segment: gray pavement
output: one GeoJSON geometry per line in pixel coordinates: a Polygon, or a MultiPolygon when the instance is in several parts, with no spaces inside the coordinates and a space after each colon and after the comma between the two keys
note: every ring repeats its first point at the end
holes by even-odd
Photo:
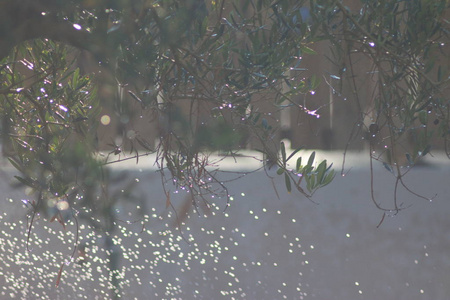
{"type": "MultiPolygon", "coordinates": [[[[8,184],[14,171],[3,165],[0,184],[2,209],[0,213],[0,299],[111,299],[107,257],[110,250],[122,257],[117,263],[123,299],[342,299],[450,299],[450,257],[450,203],[449,164],[439,156],[423,165],[412,169],[405,178],[406,187],[426,197],[437,195],[431,202],[415,196],[402,187],[398,188],[397,202],[408,208],[395,215],[391,213],[386,216],[381,226],[377,228],[383,214],[372,202],[370,195],[370,175],[365,155],[350,155],[347,161],[346,176],[337,176],[334,182],[314,195],[314,203],[297,193],[287,194],[282,178],[274,178],[274,186],[263,170],[227,184],[233,197],[230,207],[224,212],[225,199],[214,199],[216,207],[210,210],[200,208],[200,216],[191,207],[181,229],[185,241],[175,227],[176,219],[172,210],[165,208],[165,197],[158,175],[150,165],[128,165],[115,168],[117,172],[126,171],[129,179],[138,178],[137,191],[143,201],[123,203],[116,208],[123,221],[112,235],[113,245],[105,249],[105,237],[92,232],[88,226],[80,221],[80,240],[87,245],[85,263],[81,265],[74,262],[64,266],[59,287],[54,287],[61,264],[70,257],[75,238],[73,223],[65,232],[57,222],[50,223],[38,217],[31,234],[31,253],[26,250],[26,210],[20,200],[28,197],[8,184]]],[[[393,202],[395,177],[379,164],[373,170],[376,200],[386,205],[393,202]]],[[[179,215],[190,201],[188,195],[171,187],[171,199],[179,215]]],[[[223,169],[243,172],[249,164],[230,161],[223,169]]],[[[335,163],[338,169],[342,157],[340,153],[320,153],[335,163]]],[[[223,179],[233,175],[225,173],[223,179]]]]}

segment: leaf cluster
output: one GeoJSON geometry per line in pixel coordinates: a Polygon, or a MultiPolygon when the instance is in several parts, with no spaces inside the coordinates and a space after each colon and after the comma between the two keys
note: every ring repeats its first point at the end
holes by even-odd
{"type": "Polygon", "coordinates": [[[328,165],[326,160],[321,161],[317,166],[314,166],[316,152],[314,151],[311,153],[305,165],[302,164],[302,156],[298,157],[296,161],[295,168],[289,169],[288,161],[304,148],[298,148],[292,152],[289,156],[286,157],[286,151],[284,142],[281,142],[281,158],[279,162],[279,167],[277,171],[278,176],[284,174],[286,188],[289,193],[292,191],[292,184],[294,184],[295,188],[308,197],[312,196],[312,194],[320,188],[325,186],[331,183],[335,175],[335,172],[332,168],[332,164],[328,165]],[[301,186],[303,179],[306,184],[306,188],[310,194],[306,193],[301,186]]]}

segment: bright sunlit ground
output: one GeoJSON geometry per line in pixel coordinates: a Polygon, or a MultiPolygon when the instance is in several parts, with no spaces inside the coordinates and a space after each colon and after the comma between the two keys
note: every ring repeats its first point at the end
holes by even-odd
{"type": "MultiPolygon", "coordinates": [[[[65,265],[59,288],[54,287],[60,265],[70,257],[74,241],[74,224],[68,226],[65,232],[57,222],[52,223],[39,219],[35,223],[31,237],[31,253],[26,250],[26,209],[20,200],[28,197],[8,186],[14,171],[7,167],[2,167],[0,230],[0,299],[110,299],[107,251],[121,254],[118,270],[121,277],[120,287],[125,299],[319,299],[327,300],[358,299],[447,299],[450,292],[448,283],[450,271],[450,221],[448,214],[450,207],[449,163],[439,155],[412,169],[404,179],[407,187],[426,198],[434,198],[431,202],[413,195],[402,186],[398,187],[397,204],[407,208],[396,214],[388,213],[379,227],[383,214],[372,202],[367,154],[347,154],[344,176],[340,176],[342,153],[320,152],[317,159],[326,158],[336,166],[338,173],[333,183],[316,193],[311,201],[295,192],[288,194],[282,178],[274,177],[274,185],[263,170],[227,184],[232,198],[231,205],[224,211],[226,204],[224,199],[214,199],[215,207],[209,210],[200,206],[200,216],[191,210],[180,231],[174,228],[177,223],[172,210],[165,207],[166,201],[159,176],[150,165],[151,158],[140,157],[141,165],[131,160],[115,168],[118,173],[127,170],[127,178],[138,179],[137,190],[143,201],[124,203],[116,207],[118,216],[122,219],[112,237],[115,244],[106,251],[104,236],[92,233],[87,224],[80,226],[80,240],[86,246],[86,262],[82,265],[75,263],[65,265]],[[181,232],[188,242],[182,239],[181,232]]],[[[393,206],[395,177],[379,163],[374,168],[374,196],[377,201],[386,206],[393,206]]],[[[228,159],[219,166],[223,169],[245,171],[257,168],[261,162],[248,158],[228,159]]],[[[171,200],[179,214],[190,201],[186,194],[171,187],[171,200]]],[[[224,179],[234,176],[228,173],[223,175],[224,179]]],[[[120,190],[120,185],[111,188],[120,190]]]]}

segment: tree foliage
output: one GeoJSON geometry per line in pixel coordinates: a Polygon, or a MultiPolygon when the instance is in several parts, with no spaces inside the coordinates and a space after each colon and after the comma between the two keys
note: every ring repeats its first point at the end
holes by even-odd
{"type": "MultiPolygon", "coordinates": [[[[22,174],[16,178],[37,198],[30,200],[34,214],[41,213],[64,224],[69,215],[84,217],[102,231],[111,231],[115,221],[109,213],[120,197],[108,193],[111,176],[104,165],[119,161],[123,150],[132,153],[134,159],[154,153],[164,181],[169,182],[192,193],[194,201],[209,201],[209,196],[230,197],[226,185],[216,178],[217,173],[208,160],[209,154],[217,150],[232,156],[250,140],[264,155],[264,161],[277,165],[278,175],[284,176],[287,190],[295,189],[307,197],[333,180],[334,172],[326,161],[316,163],[314,155],[288,163],[300,149],[291,153],[274,138],[279,131],[279,123],[259,106],[260,100],[269,101],[273,112],[289,107],[313,115],[314,111],[296,101],[295,96],[311,93],[321,84],[329,84],[332,89],[351,98],[359,109],[359,117],[350,136],[338,138],[353,140],[362,136],[369,140],[371,158],[383,161],[401,185],[403,173],[397,153],[402,152],[410,166],[427,154],[436,139],[442,139],[447,150],[449,131],[449,110],[447,92],[450,71],[446,58],[448,38],[448,1],[415,0],[362,1],[351,10],[344,1],[252,0],[239,1],[167,0],[62,1],[58,0],[3,0],[1,12],[0,62],[2,131],[5,146],[10,139],[12,145],[6,152],[11,162],[22,174]],[[159,122],[159,139],[155,145],[132,127],[123,127],[121,133],[125,148],[114,143],[107,150],[97,148],[97,128],[100,121],[100,110],[109,108],[124,124],[134,113],[159,122]],[[329,41],[331,54],[328,58],[334,65],[333,75],[337,83],[320,82],[320,74],[307,77],[302,71],[302,62],[315,54],[314,45],[321,41],[329,41]],[[368,62],[376,90],[371,101],[359,97],[357,69],[361,60],[368,62]],[[99,155],[100,150],[105,150],[108,155],[99,155]],[[97,223],[98,216],[107,221],[97,223]]],[[[397,203],[389,208],[381,207],[374,198],[375,204],[382,210],[399,211],[397,203]]]]}
{"type": "MultiPolygon", "coordinates": [[[[449,81],[448,46],[448,1],[428,1],[361,1],[360,11],[352,11],[340,1],[318,1],[313,16],[321,15],[326,17],[327,22],[323,23],[321,35],[332,43],[332,56],[340,76],[347,79],[347,93],[352,95],[361,115],[357,125],[359,129],[354,131],[349,139],[360,138],[362,128],[367,133],[362,136],[368,140],[372,166],[372,160],[381,161],[388,170],[395,175],[397,185],[401,185],[413,194],[421,198],[428,199],[412,191],[403,183],[403,176],[423,157],[428,154],[434,145],[442,145],[448,157],[449,114],[447,93],[449,81]],[[366,64],[366,72],[372,74],[365,79],[371,81],[374,88],[370,100],[362,98],[359,94],[358,68],[363,68],[366,64]]],[[[382,207],[374,197],[372,182],[372,199],[377,207],[388,212],[400,210],[395,198],[392,207],[382,207]]],[[[345,92],[345,80],[336,89],[345,92]]]]}
{"type": "MultiPolygon", "coordinates": [[[[10,157],[11,163],[23,174],[17,179],[38,194],[35,210],[45,212],[63,198],[71,208],[80,199],[78,206],[92,206],[92,200],[103,196],[105,187],[96,192],[94,187],[105,186],[103,165],[111,162],[110,158],[123,152],[116,144],[106,159],[99,158],[96,146],[96,129],[99,122],[99,106],[110,106],[120,118],[132,115],[132,106],[136,104],[152,118],[159,118],[161,129],[159,143],[154,147],[151,141],[146,141],[137,131],[129,130],[122,132],[136,158],[156,151],[159,168],[169,170],[171,182],[206,201],[205,195],[218,193],[225,198],[229,197],[226,187],[216,180],[207,160],[207,153],[219,150],[231,153],[238,149],[243,135],[250,135],[260,141],[261,151],[287,172],[286,157],[278,158],[273,139],[276,129],[251,100],[270,96],[274,109],[295,94],[308,92],[317,87],[317,82],[306,81],[301,75],[295,76],[289,70],[298,66],[301,56],[312,51],[307,46],[311,39],[309,25],[302,21],[302,3],[297,1],[272,4],[267,1],[251,1],[239,3],[190,1],[183,3],[176,1],[116,1],[105,3],[101,1],[85,3],[44,1],[36,3],[6,1],[7,9],[17,16],[3,21],[10,29],[3,42],[11,51],[2,59],[4,131],[14,142],[10,157]],[[92,56],[91,62],[98,62],[92,75],[78,67],[82,54],[86,52],[92,56]],[[206,178],[220,185],[221,192],[211,188],[206,178]]],[[[331,175],[323,182],[308,186],[309,192],[331,181],[331,175]]],[[[311,164],[307,172],[295,170],[305,177],[314,176],[311,164]]],[[[286,174],[286,185],[291,189],[291,178],[286,174]]],[[[294,183],[298,190],[307,195],[299,185],[294,183]]]]}

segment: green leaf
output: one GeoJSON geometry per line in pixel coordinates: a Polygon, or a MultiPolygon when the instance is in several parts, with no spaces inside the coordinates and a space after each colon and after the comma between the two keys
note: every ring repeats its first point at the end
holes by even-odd
{"type": "Polygon", "coordinates": [[[288,192],[291,193],[291,183],[289,175],[286,172],[285,174],[285,181],[286,187],[288,192]]]}
{"type": "Polygon", "coordinates": [[[254,72],[255,73],[251,73],[254,75],[260,78],[266,79],[268,77],[263,74],[254,72]]]}
{"type": "Polygon", "coordinates": [[[327,168],[325,172],[331,171],[330,170],[333,165],[333,163],[331,163],[327,168]]]}
{"type": "MultiPolygon", "coordinates": [[[[390,150],[388,149],[387,148],[386,155],[387,160],[386,164],[391,165],[392,163],[392,155],[390,150]]],[[[391,171],[390,167],[387,169],[391,171]]]]}
{"type": "Polygon", "coordinates": [[[330,183],[331,183],[335,176],[335,171],[333,170],[331,170],[326,176],[324,179],[323,183],[320,185],[323,187],[329,184],[330,183]]]}
{"type": "Polygon", "coordinates": [[[306,175],[310,174],[313,169],[313,167],[311,166],[305,166],[304,168],[303,166],[302,174],[306,175]]]}
{"type": "Polygon", "coordinates": [[[80,69],[78,67],[74,72],[72,78],[72,89],[76,89],[78,88],[79,76],[80,69]]]}
{"type": "Polygon", "coordinates": [[[315,157],[315,151],[313,151],[310,156],[308,160],[307,166],[310,167],[312,167],[315,157]]]}
{"type": "Polygon", "coordinates": [[[290,154],[288,158],[285,160],[287,161],[291,160],[289,159],[291,158],[297,153],[304,148],[302,147],[300,147],[298,148],[290,154]]]}
{"type": "Polygon", "coordinates": [[[67,72],[60,80],[60,81],[64,81],[75,72],[73,71],[69,71],[71,72],[67,72]]]}
{"type": "Polygon", "coordinates": [[[394,173],[392,168],[391,165],[387,164],[389,163],[383,162],[383,165],[389,172],[394,173]]]}
{"type": "Polygon", "coordinates": [[[296,167],[296,171],[299,172],[300,172],[301,167],[302,157],[299,157],[297,160],[296,167]]]}
{"type": "Polygon", "coordinates": [[[309,192],[311,192],[316,188],[315,183],[316,183],[315,178],[315,174],[311,174],[311,175],[306,177],[307,181],[307,188],[309,192]]]}
{"type": "Polygon", "coordinates": [[[256,114],[255,112],[255,116],[253,122],[255,124],[256,124],[261,116],[261,113],[257,112],[256,114]]]}
{"type": "Polygon", "coordinates": [[[140,138],[136,137],[136,141],[145,149],[149,151],[153,151],[152,150],[150,146],[145,140],[141,140],[140,138]]]}
{"type": "Polygon", "coordinates": [[[427,145],[423,151],[421,155],[422,156],[424,156],[429,153],[430,149],[431,149],[431,145],[427,145]]]}
{"type": "Polygon", "coordinates": [[[311,191],[311,178],[310,176],[306,176],[304,177],[306,182],[306,187],[308,191],[311,191]]]}
{"type": "Polygon", "coordinates": [[[286,158],[286,153],[285,146],[284,142],[281,142],[281,148],[282,162],[285,167],[287,161],[286,158]]]}
{"type": "Polygon", "coordinates": [[[256,8],[257,6],[257,11],[261,11],[263,3],[263,0],[258,0],[257,3],[256,8]]]}
{"type": "Polygon", "coordinates": [[[306,46],[302,46],[300,50],[301,50],[302,54],[315,55],[318,53],[314,52],[316,51],[306,46]]]}
{"type": "Polygon", "coordinates": [[[14,177],[23,184],[30,187],[34,188],[34,184],[32,180],[29,178],[23,178],[19,176],[15,175],[14,177]]]}
{"type": "Polygon", "coordinates": [[[317,181],[319,184],[323,182],[322,181],[324,177],[326,169],[326,160],[325,160],[321,162],[317,168],[317,181]]]}
{"type": "Polygon", "coordinates": [[[18,162],[17,162],[13,159],[9,157],[8,158],[9,162],[14,166],[14,168],[18,169],[17,170],[22,172],[23,168],[20,166],[18,162]]]}
{"type": "Polygon", "coordinates": [[[268,122],[264,117],[261,122],[261,124],[263,128],[263,129],[268,130],[269,130],[269,127],[268,122]]]}
{"type": "Polygon", "coordinates": [[[435,63],[435,57],[432,57],[431,59],[427,61],[425,65],[425,69],[424,71],[425,73],[429,73],[433,68],[435,63]]]}
{"type": "Polygon", "coordinates": [[[437,78],[438,82],[442,81],[442,76],[443,74],[442,67],[441,64],[438,68],[437,73],[437,78]]]}
{"type": "Polygon", "coordinates": [[[419,114],[419,121],[422,123],[420,124],[426,125],[428,120],[428,113],[424,110],[420,110],[418,114],[419,114]]]}
{"type": "Polygon", "coordinates": [[[414,164],[414,161],[409,153],[406,153],[405,155],[409,164],[412,165],[414,164]]]}
{"type": "Polygon", "coordinates": [[[280,175],[284,173],[286,171],[284,170],[286,169],[280,168],[277,170],[277,174],[280,175]]]}
{"type": "Polygon", "coordinates": [[[206,16],[202,21],[201,25],[199,27],[199,33],[200,37],[203,37],[205,34],[207,30],[208,19],[206,16]]]}

